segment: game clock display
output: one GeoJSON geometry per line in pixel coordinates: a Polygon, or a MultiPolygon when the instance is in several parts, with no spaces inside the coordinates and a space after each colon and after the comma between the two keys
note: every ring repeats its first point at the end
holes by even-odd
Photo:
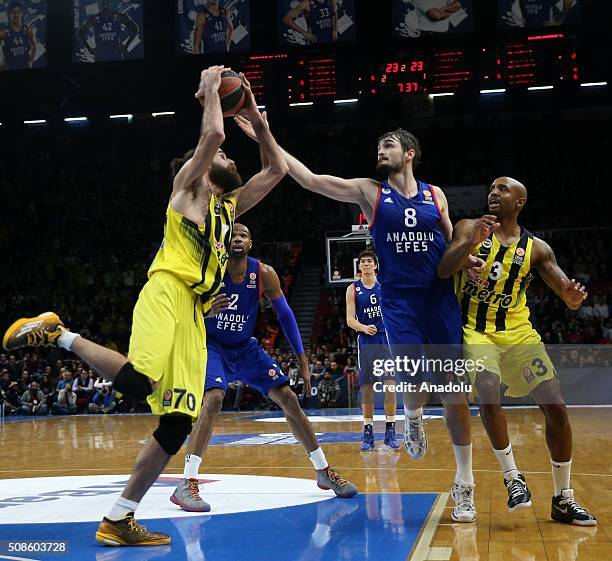
{"type": "Polygon", "coordinates": [[[380,94],[391,95],[423,95],[435,93],[453,92],[461,89],[473,80],[474,74],[465,51],[456,49],[448,49],[425,53],[414,53],[397,56],[391,59],[387,59],[375,65],[375,71],[371,73],[367,79],[368,89],[362,88],[361,94],[376,95],[380,94]]]}

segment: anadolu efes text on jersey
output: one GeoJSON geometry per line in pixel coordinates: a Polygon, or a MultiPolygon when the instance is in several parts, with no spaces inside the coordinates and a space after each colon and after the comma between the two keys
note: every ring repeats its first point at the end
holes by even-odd
{"type": "Polygon", "coordinates": [[[437,268],[447,245],[438,224],[441,218],[441,212],[433,186],[417,181],[418,191],[414,197],[408,198],[397,191],[385,180],[379,187],[370,229],[373,237],[380,266],[379,279],[385,293],[389,290],[417,288],[427,288],[439,280],[437,268]]]}
{"type": "MultiPolygon", "coordinates": [[[[375,325],[378,333],[384,332],[380,302],[381,298],[381,287],[377,280],[373,287],[369,288],[364,285],[361,279],[354,283],[355,306],[356,320],[365,325],[375,325]]],[[[359,336],[363,336],[368,337],[364,334],[360,332],[359,336]]]]}
{"type": "Polygon", "coordinates": [[[258,309],[258,303],[261,296],[261,264],[259,260],[248,257],[245,279],[239,284],[234,284],[226,271],[220,293],[224,293],[230,300],[228,308],[216,315],[205,320],[207,338],[222,346],[235,345],[249,339],[253,336],[258,309]]]}

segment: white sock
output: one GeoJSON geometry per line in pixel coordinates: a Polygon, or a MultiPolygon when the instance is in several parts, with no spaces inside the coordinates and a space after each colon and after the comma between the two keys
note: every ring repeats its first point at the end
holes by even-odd
{"type": "Polygon", "coordinates": [[[571,465],[572,461],[571,459],[567,462],[557,462],[551,459],[552,473],[554,492],[554,496],[559,496],[562,490],[572,488],[570,487],[571,465]]]}
{"type": "Polygon", "coordinates": [[[373,418],[364,418],[364,426],[369,425],[373,425],[373,418]]]}
{"type": "Polygon", "coordinates": [[[386,422],[389,422],[394,423],[395,421],[395,415],[386,415],[386,422]]]}
{"type": "Polygon", "coordinates": [[[514,458],[511,443],[505,449],[499,450],[493,449],[496,457],[502,469],[504,476],[505,480],[510,480],[516,478],[519,472],[516,466],[514,458]]]}
{"type": "Polygon", "coordinates": [[[119,520],[125,518],[127,514],[131,512],[135,512],[140,502],[130,500],[125,498],[121,496],[116,502],[112,508],[110,512],[106,517],[107,518],[114,521],[119,520]]]}
{"type": "Polygon", "coordinates": [[[469,484],[473,484],[474,480],[472,470],[472,443],[468,445],[459,445],[453,444],[453,448],[457,466],[457,470],[455,478],[455,484],[460,485],[462,481],[469,484]]]}
{"type": "Polygon", "coordinates": [[[328,464],[326,459],[324,453],[320,447],[307,454],[309,457],[314,467],[317,471],[327,468],[329,464],[328,464]]]}
{"type": "Polygon", "coordinates": [[[202,458],[194,454],[187,454],[185,457],[185,464],[184,469],[183,478],[188,479],[192,478],[197,479],[199,467],[202,461],[202,458]]]}
{"type": "Polygon", "coordinates": [[[57,344],[63,349],[67,351],[71,351],[73,342],[76,338],[81,336],[77,333],[75,333],[68,331],[66,331],[60,335],[57,340],[57,344]]]}
{"type": "Polygon", "coordinates": [[[423,410],[424,409],[421,407],[414,410],[410,409],[405,409],[405,417],[413,420],[418,418],[422,416],[423,410]]]}

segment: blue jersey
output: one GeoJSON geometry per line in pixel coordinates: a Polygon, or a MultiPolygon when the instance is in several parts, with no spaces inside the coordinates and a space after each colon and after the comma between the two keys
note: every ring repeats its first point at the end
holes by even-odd
{"type": "Polygon", "coordinates": [[[550,21],[553,16],[553,8],[557,0],[523,0],[525,23],[527,27],[538,27],[543,25],[547,22],[550,21]]]}
{"type": "Polygon", "coordinates": [[[330,43],[333,39],[333,5],[332,0],[310,0],[310,6],[308,16],[308,23],[310,32],[317,37],[317,43],[330,43]]]}
{"type": "Polygon", "coordinates": [[[18,32],[9,27],[4,28],[5,37],[4,40],[3,51],[5,63],[11,69],[25,69],[29,66],[31,46],[31,39],[27,28],[24,24],[18,32]]]}
{"type": "Polygon", "coordinates": [[[430,288],[439,282],[437,268],[447,245],[438,224],[441,214],[433,186],[418,181],[418,193],[413,197],[409,198],[401,194],[385,180],[379,187],[370,229],[373,237],[379,264],[379,277],[383,295],[391,295],[400,293],[408,289],[430,288]]]}
{"type": "MultiPolygon", "coordinates": [[[[356,319],[361,323],[365,325],[374,325],[377,329],[377,333],[384,333],[384,327],[382,317],[380,303],[381,287],[377,280],[372,288],[368,288],[363,284],[362,280],[358,280],[354,284],[356,319]]],[[[363,333],[359,333],[360,341],[365,342],[371,337],[363,333]]]]}
{"type": "Polygon", "coordinates": [[[96,48],[96,61],[120,60],[122,57],[121,46],[121,23],[119,14],[116,12],[106,12],[106,11],[94,16],[94,29],[96,48]]]}
{"type": "Polygon", "coordinates": [[[260,278],[261,274],[261,265],[259,260],[247,257],[247,269],[244,281],[238,285],[233,283],[228,272],[224,274],[223,282],[220,292],[225,293],[230,300],[228,309],[211,318],[205,320],[207,338],[222,346],[232,346],[242,343],[252,337],[258,312],[258,304],[262,290],[260,278]]]}
{"type": "Polygon", "coordinates": [[[219,15],[215,16],[205,7],[203,10],[206,17],[206,22],[202,39],[204,45],[203,50],[204,53],[221,53],[226,52],[226,45],[228,26],[225,11],[220,9],[219,15]]]}

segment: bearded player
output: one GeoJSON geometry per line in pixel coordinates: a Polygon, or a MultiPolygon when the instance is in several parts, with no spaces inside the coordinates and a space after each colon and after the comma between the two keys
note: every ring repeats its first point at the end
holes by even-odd
{"type": "MultiPolygon", "coordinates": [[[[394,355],[398,357],[426,345],[444,345],[442,352],[456,358],[461,341],[461,317],[452,282],[438,278],[437,266],[453,233],[446,198],[441,189],[415,179],[414,170],[420,159],[421,151],[418,141],[412,134],[400,128],[381,136],[378,143],[377,173],[386,178],[382,183],[366,178],[348,180],[332,176],[315,174],[297,159],[283,150],[291,177],[306,189],[339,201],[358,204],[369,222],[380,266],[379,279],[381,286],[381,310],[388,340],[394,355]]],[[[451,437],[457,468],[451,495],[456,504],[451,513],[456,522],[471,522],[475,520],[474,491],[470,415],[465,394],[461,392],[441,392],[439,396],[444,406],[446,425],[451,437]]],[[[414,460],[423,457],[427,449],[427,441],[423,426],[422,412],[429,395],[428,391],[404,392],[404,408],[406,415],[404,434],[405,449],[414,460]]],[[[430,372],[420,372],[409,378],[420,389],[429,389],[434,378],[430,372]]],[[[247,120],[237,116],[236,121],[249,136],[255,137],[247,120]]],[[[473,266],[478,260],[471,259],[468,266],[473,266]]]]}
{"type": "MultiPolygon", "coordinates": [[[[375,374],[374,365],[376,360],[391,359],[380,307],[381,287],[377,280],[376,271],[378,263],[376,253],[369,248],[359,253],[357,265],[361,274],[360,279],[350,284],[346,291],[346,321],[348,326],[357,332],[359,375],[359,384],[362,395],[362,408],[364,427],[360,451],[367,451],[375,448],[373,425],[374,419],[374,385],[378,382],[388,387],[394,383],[388,376],[380,377],[375,374]]],[[[396,394],[383,388],[386,423],[384,444],[393,449],[399,448],[395,435],[396,394]]]]}
{"type": "Polygon", "coordinates": [[[251,234],[246,226],[236,223],[231,242],[229,262],[223,281],[222,294],[218,295],[206,323],[208,348],[204,400],[201,414],[189,439],[184,474],[170,500],[185,510],[207,512],[211,506],[200,497],[198,485],[198,469],[212,433],[215,419],[221,409],[228,382],[238,379],[268,396],[282,409],[290,430],[306,451],[316,471],[317,485],[323,489],[332,489],[340,498],[350,497],[357,493],[356,487],[344,479],[328,464],[311,424],[301,408],[296,395],[289,387],[289,380],[279,367],[261,347],[253,336],[260,299],[264,296],[272,303],[284,333],[299,361],[299,373],[304,382],[304,396],[310,392],[310,374],[296,320],[282,292],[278,276],[274,268],[248,256],[252,246],[251,234]]]}
{"type": "Polygon", "coordinates": [[[287,170],[278,146],[258,110],[248,83],[243,77],[246,100],[240,115],[251,123],[259,139],[263,169],[243,187],[235,165],[220,148],[225,138],[221,104],[218,92],[224,67],[214,66],[202,72],[196,97],[204,108],[198,146],[181,160],[173,162],[173,188],[167,210],[163,242],[148,272],[148,281],[142,289],[135,307],[128,357],[94,343],[67,329],[56,314],[48,312],[37,317],[18,320],[6,332],[2,343],[7,350],[28,346],[44,346],[54,343],[85,361],[106,379],[113,381],[116,390],[135,400],[147,399],[154,414],[159,415],[159,426],[137,457],[133,472],[120,497],[99,526],[95,539],[109,545],[162,545],[170,542],[169,535],[149,531],[135,521],[134,513],[144,495],[182,445],[200,412],[207,355],[204,316],[220,286],[227,263],[234,219],[254,206],[281,180],[287,170]]]}
{"type": "Polygon", "coordinates": [[[457,276],[457,294],[461,308],[465,353],[467,358],[484,360],[484,371],[470,373],[479,395],[481,418],[501,467],[508,494],[508,510],[513,511],[531,506],[531,495],[524,477],[517,468],[508,435],[506,418],[500,403],[500,382],[508,387],[505,395],[516,397],[528,396],[538,404],[545,417],[547,445],[550,453],[553,480],[552,519],[563,523],[587,526],[596,525],[596,519],[575,501],[570,482],[572,447],[572,431],[555,369],[538,334],[529,320],[530,312],[526,300],[526,291],[532,277],[530,269],[536,269],[544,281],[572,311],[579,309],[587,296],[584,286],[568,278],[558,265],[553,251],[548,244],[517,224],[517,218],[527,202],[527,191],[524,185],[509,177],[499,177],[491,184],[488,199],[489,215],[475,220],[462,220],[456,226],[452,241],[439,263],[439,276],[446,278],[462,270],[467,260],[477,256],[486,262],[480,276],[466,270],[457,276]]]}

